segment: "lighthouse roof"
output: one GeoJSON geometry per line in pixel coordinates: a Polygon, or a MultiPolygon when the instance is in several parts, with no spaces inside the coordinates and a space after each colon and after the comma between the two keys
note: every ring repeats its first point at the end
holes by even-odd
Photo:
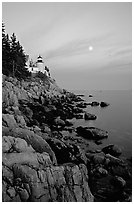
{"type": "Polygon", "coordinates": [[[37,59],[41,58],[41,59],[43,58],[39,55],[37,59]]]}
{"type": "Polygon", "coordinates": [[[37,63],[43,63],[43,60],[41,56],[39,55],[37,59],[37,63]]]}

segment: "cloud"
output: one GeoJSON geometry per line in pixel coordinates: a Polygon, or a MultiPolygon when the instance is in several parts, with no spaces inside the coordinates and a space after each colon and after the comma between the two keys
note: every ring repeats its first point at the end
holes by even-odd
{"type": "Polygon", "coordinates": [[[48,59],[60,57],[65,57],[78,55],[83,54],[88,52],[88,48],[90,45],[95,46],[99,46],[103,44],[106,44],[106,41],[110,40],[111,36],[108,32],[107,34],[103,34],[103,35],[85,39],[79,39],[73,40],[64,44],[58,48],[52,50],[48,50],[47,52],[47,56],[46,56],[48,59]]]}
{"type": "Polygon", "coordinates": [[[130,47],[124,47],[122,48],[121,48],[115,51],[114,54],[116,56],[125,56],[123,55],[127,56],[125,55],[131,55],[132,53],[132,48],[130,47]]]}

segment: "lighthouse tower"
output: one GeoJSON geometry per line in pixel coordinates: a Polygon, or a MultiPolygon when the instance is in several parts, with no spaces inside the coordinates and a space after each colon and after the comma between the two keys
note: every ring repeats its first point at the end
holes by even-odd
{"type": "Polygon", "coordinates": [[[42,72],[43,74],[45,72],[44,65],[44,63],[42,57],[39,55],[37,59],[37,62],[36,63],[38,71],[42,72]]]}

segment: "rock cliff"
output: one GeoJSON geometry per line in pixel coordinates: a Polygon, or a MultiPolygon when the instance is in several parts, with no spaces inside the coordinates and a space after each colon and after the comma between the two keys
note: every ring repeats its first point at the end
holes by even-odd
{"type": "Polygon", "coordinates": [[[2,127],[3,136],[2,141],[2,150],[3,154],[2,159],[3,160],[2,173],[3,195],[2,200],[6,202],[50,202],[48,201],[57,202],[91,202],[95,199],[90,190],[87,167],[86,168],[87,160],[85,154],[80,147],[71,142],[72,143],[67,142],[65,136],[63,139],[60,130],[61,129],[66,126],[71,132],[72,129],[68,127],[72,124],[67,119],[80,112],[80,110],[73,105],[72,101],[79,101],[80,99],[73,94],[59,88],[53,79],[46,77],[43,80],[38,77],[34,78],[30,78],[25,81],[18,81],[17,79],[10,77],[3,76],[2,89],[2,127]],[[64,104],[64,111],[63,108],[63,102],[64,104]]]}

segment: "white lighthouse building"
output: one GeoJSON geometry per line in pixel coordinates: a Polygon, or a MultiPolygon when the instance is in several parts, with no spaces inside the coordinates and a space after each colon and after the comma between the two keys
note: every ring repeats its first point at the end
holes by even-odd
{"type": "Polygon", "coordinates": [[[42,57],[39,55],[36,62],[34,63],[31,58],[31,61],[29,57],[27,54],[26,62],[27,60],[26,65],[27,69],[28,67],[29,72],[33,73],[31,74],[37,74],[35,73],[42,72],[44,74],[46,74],[46,76],[50,76],[50,74],[49,70],[47,66],[44,66],[44,63],[42,57]]]}
{"type": "Polygon", "coordinates": [[[37,67],[38,72],[40,72],[44,73],[45,71],[44,63],[42,57],[39,55],[37,59],[36,65],[37,67]]]}

